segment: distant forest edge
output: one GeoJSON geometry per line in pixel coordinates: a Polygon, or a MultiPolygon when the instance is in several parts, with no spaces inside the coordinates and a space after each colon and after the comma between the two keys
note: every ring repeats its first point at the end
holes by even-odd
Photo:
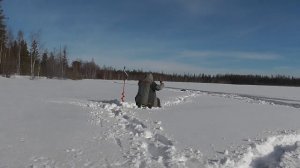
{"type": "MultiPolygon", "coordinates": [[[[6,19],[2,9],[2,0],[0,0],[0,74],[5,77],[9,77],[12,75],[29,75],[33,79],[38,76],[43,76],[48,78],[75,79],[73,80],[86,79],[96,79],[119,80],[124,80],[124,74],[122,70],[117,70],[114,68],[105,66],[101,67],[94,62],[94,60],[88,61],[77,60],[70,62],[69,64],[67,46],[61,47],[50,52],[40,44],[40,37],[39,33],[32,33],[29,44],[24,38],[24,33],[20,30],[15,38],[12,31],[6,29],[5,19],[6,19]]],[[[237,84],[262,85],[298,86],[300,86],[300,78],[279,75],[275,76],[249,75],[237,75],[233,74],[217,75],[195,74],[169,74],[153,72],[156,81],[157,80],[183,82],[197,82],[214,83],[237,84]]],[[[146,72],[139,70],[128,70],[127,72],[129,75],[128,80],[138,80],[143,78],[146,72]]]]}

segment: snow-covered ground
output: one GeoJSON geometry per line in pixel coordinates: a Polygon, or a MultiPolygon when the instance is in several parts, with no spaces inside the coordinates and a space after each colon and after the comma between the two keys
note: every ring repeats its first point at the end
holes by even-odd
{"type": "Polygon", "coordinates": [[[137,91],[137,81],[129,81],[126,85],[126,101],[123,103],[119,101],[122,89],[122,81],[86,80],[81,81],[46,79],[30,80],[25,77],[14,77],[10,79],[0,77],[0,168],[18,168],[22,167],[35,168],[96,168],[100,167],[109,168],[135,167],[140,168],[152,167],[173,168],[181,167],[196,168],[264,168],[278,167],[293,168],[300,167],[300,89],[296,87],[282,87],[210,84],[166,82],[167,88],[157,93],[162,100],[163,108],[139,109],[135,106],[134,97],[137,91]],[[185,91],[180,90],[185,87],[185,91]]]}

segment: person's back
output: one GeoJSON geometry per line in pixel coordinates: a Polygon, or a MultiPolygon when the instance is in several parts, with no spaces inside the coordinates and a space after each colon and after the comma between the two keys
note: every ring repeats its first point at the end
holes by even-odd
{"type": "Polygon", "coordinates": [[[153,81],[150,86],[150,89],[148,99],[148,106],[150,106],[150,108],[153,107],[161,107],[160,99],[158,97],[157,99],[156,92],[157,91],[158,91],[162,89],[163,89],[164,85],[164,83],[160,82],[159,86],[158,84],[157,84],[153,81]]]}
{"type": "Polygon", "coordinates": [[[145,78],[144,79],[139,81],[138,85],[139,89],[138,87],[138,92],[135,98],[136,104],[139,107],[144,106],[148,106],[148,101],[150,86],[153,81],[153,77],[152,74],[147,74],[145,78]]]}
{"type": "Polygon", "coordinates": [[[162,81],[160,85],[158,85],[153,81],[153,77],[151,73],[149,75],[148,73],[144,79],[139,81],[138,86],[139,86],[138,91],[138,92],[135,98],[136,104],[138,107],[142,107],[142,106],[151,108],[152,107],[161,107],[160,101],[156,96],[156,92],[157,90],[161,90],[164,86],[163,82],[162,84],[162,81]]]}

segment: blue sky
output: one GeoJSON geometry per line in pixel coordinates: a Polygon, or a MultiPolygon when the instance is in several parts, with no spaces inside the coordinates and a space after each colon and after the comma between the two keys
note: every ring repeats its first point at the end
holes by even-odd
{"type": "Polygon", "coordinates": [[[295,0],[168,0],[4,0],[3,5],[4,13],[8,17],[7,26],[16,34],[18,30],[23,30],[28,38],[31,33],[41,32],[41,43],[51,51],[64,45],[68,47],[70,60],[80,59],[89,60],[93,59],[100,65],[107,65],[119,68],[124,67],[170,73],[203,73],[214,74],[218,73],[255,74],[282,74],[300,77],[300,0],[295,0]]]}

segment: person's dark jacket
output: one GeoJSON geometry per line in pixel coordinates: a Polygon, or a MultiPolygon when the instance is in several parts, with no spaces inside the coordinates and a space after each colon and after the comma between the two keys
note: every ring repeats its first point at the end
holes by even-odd
{"type": "Polygon", "coordinates": [[[135,98],[136,103],[138,107],[145,106],[150,107],[148,108],[155,107],[161,107],[160,100],[160,99],[156,97],[156,91],[157,91],[161,90],[164,86],[165,85],[161,82],[160,84],[156,84],[153,80],[153,78],[152,74],[147,74],[143,81],[139,81],[139,87],[138,92],[135,98]]]}

